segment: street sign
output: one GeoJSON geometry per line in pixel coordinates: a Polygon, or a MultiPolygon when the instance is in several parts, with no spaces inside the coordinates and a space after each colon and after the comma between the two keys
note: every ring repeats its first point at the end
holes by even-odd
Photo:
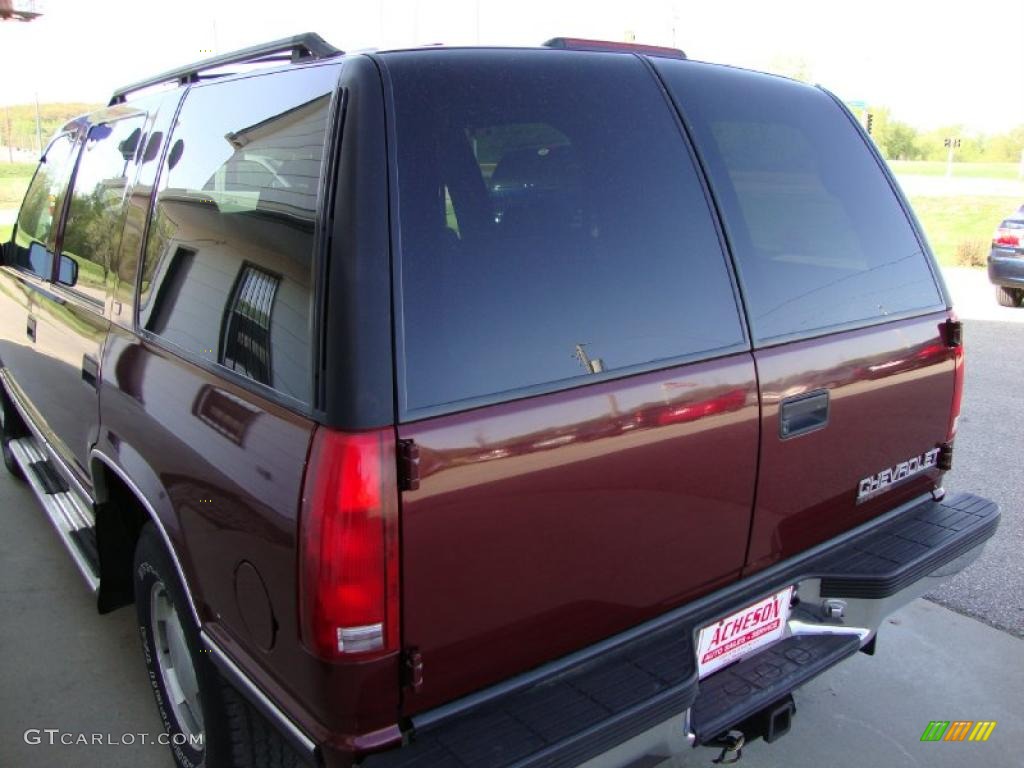
{"type": "Polygon", "coordinates": [[[961,142],[960,138],[952,137],[947,137],[944,141],[944,146],[948,149],[947,158],[946,176],[948,178],[952,177],[953,164],[954,150],[960,147],[961,142]]]}

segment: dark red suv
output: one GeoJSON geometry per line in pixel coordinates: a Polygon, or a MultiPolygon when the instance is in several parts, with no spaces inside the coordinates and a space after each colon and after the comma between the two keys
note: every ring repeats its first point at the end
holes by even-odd
{"type": "Polygon", "coordinates": [[[920,227],[868,137],[830,92],[774,76],[685,60],[682,52],[560,39],[537,49],[430,49],[344,55],[311,34],[199,63],[117,91],[108,107],[71,122],[51,142],[25,198],[0,274],[4,460],[35,492],[105,612],[134,602],[156,700],[180,766],[519,766],[622,765],[708,743],[734,752],[745,739],[779,737],[791,726],[793,689],[857,650],[872,653],[882,617],[975,559],[999,522],[996,505],[975,496],[944,497],[963,385],[962,332],[920,227]],[[286,63],[254,71],[249,64],[278,57],[286,63]]]}

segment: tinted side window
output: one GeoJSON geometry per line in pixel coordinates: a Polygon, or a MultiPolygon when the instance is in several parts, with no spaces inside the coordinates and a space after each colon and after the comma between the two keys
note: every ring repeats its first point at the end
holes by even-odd
{"type": "Polygon", "coordinates": [[[139,326],[192,354],[213,361],[303,402],[310,398],[311,364],[310,319],[314,233],[331,98],[339,72],[336,65],[262,76],[193,88],[187,95],[170,138],[144,257],[139,305],[139,326]]]}
{"type": "Polygon", "coordinates": [[[113,258],[109,280],[112,285],[111,292],[120,306],[113,311],[115,321],[131,324],[134,320],[136,280],[143,251],[143,237],[149,213],[153,190],[160,168],[165,135],[169,132],[174,114],[183,94],[176,90],[133,99],[132,107],[148,115],[137,149],[134,161],[136,168],[124,206],[122,234],[117,254],[113,258]]]}
{"type": "Polygon", "coordinates": [[[62,253],[78,263],[76,291],[99,302],[104,300],[106,275],[121,238],[125,196],[129,181],[128,177],[141,141],[144,117],[138,116],[107,124],[96,125],[91,128],[79,158],[61,244],[62,253]]]}
{"type": "Polygon", "coordinates": [[[385,55],[393,79],[398,160],[404,360],[404,406],[407,413],[531,387],[554,388],[582,383],[599,374],[668,364],[691,355],[719,353],[744,342],[728,272],[705,197],[671,111],[643,63],[631,57],[520,51],[486,54],[456,51],[385,55]]]}
{"type": "Polygon", "coordinates": [[[734,246],[755,337],[762,340],[856,322],[876,320],[893,314],[939,306],[941,301],[937,285],[911,226],[874,157],[838,106],[821,90],[773,77],[720,67],[662,60],[655,63],[694,129],[696,142],[706,161],[734,246]]]}
{"type": "Polygon", "coordinates": [[[73,163],[74,141],[72,136],[65,134],[54,139],[38,168],[25,196],[18,218],[15,239],[17,265],[45,279],[50,279],[54,257],[50,250],[53,231],[60,214],[60,206],[73,163]]]}

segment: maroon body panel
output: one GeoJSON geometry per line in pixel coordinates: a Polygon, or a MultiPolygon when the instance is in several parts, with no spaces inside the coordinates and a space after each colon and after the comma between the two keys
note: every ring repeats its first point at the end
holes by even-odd
{"type": "Polygon", "coordinates": [[[664,612],[737,577],[743,564],[756,474],[758,402],[752,356],[744,354],[399,426],[400,437],[415,440],[421,450],[421,487],[402,496],[403,646],[420,649],[425,677],[422,688],[405,699],[406,714],[432,707],[577,649],[664,612]]]}
{"type": "Polygon", "coordinates": [[[97,448],[126,472],[154,504],[179,558],[205,628],[256,682],[318,741],[336,741],[354,747],[353,737],[395,726],[399,692],[398,662],[395,656],[365,664],[333,665],[315,660],[300,643],[297,610],[297,543],[299,498],[314,422],[115,327],[108,339],[103,366],[101,439],[97,448]],[[237,583],[235,574],[244,563],[249,582],[256,574],[265,586],[270,605],[259,605],[259,593],[246,592],[247,578],[237,583]],[[245,617],[269,611],[275,629],[270,640],[245,617]]]}
{"type": "Polygon", "coordinates": [[[942,475],[934,467],[861,504],[856,504],[859,481],[944,443],[954,390],[954,351],[945,344],[942,328],[948,314],[944,312],[918,318],[760,350],[755,353],[762,390],[761,458],[756,508],[752,528],[747,572],[752,572],[828,539],[935,487],[942,475]],[[822,389],[830,391],[828,426],[815,432],[783,440],[779,436],[779,404],[785,398],[822,389]]]}

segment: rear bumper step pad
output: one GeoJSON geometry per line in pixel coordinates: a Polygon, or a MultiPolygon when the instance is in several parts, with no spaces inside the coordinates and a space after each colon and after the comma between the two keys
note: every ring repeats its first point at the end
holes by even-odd
{"type": "Polygon", "coordinates": [[[692,648],[688,634],[668,628],[528,687],[514,692],[451,719],[417,729],[415,741],[404,748],[369,758],[368,765],[401,767],[427,765],[462,766],[573,766],[691,707],[696,695],[692,648]]]}
{"type": "Polygon", "coordinates": [[[852,635],[805,635],[789,637],[744,660],[718,671],[700,683],[700,693],[695,702],[691,716],[691,726],[699,743],[706,743],[734,725],[759,712],[841,660],[856,653],[860,647],[859,637],[852,635]]]}
{"type": "Polygon", "coordinates": [[[692,723],[699,740],[708,739],[778,699],[858,649],[860,640],[846,635],[805,635],[785,640],[698,683],[693,642],[698,629],[764,595],[803,580],[821,577],[823,595],[876,598],[889,597],[983,543],[995,532],[999,517],[998,506],[971,493],[940,501],[922,501],[804,554],[575,654],[445,706],[413,717],[404,747],[366,756],[361,764],[370,768],[405,768],[428,765],[505,767],[574,766],[692,707],[692,723]]]}
{"type": "Polygon", "coordinates": [[[994,502],[969,494],[961,494],[951,500],[923,505],[881,526],[878,530],[823,559],[821,593],[822,597],[841,597],[879,599],[895,594],[947,563],[982,543],[992,536],[999,522],[999,508],[994,502]]]}

